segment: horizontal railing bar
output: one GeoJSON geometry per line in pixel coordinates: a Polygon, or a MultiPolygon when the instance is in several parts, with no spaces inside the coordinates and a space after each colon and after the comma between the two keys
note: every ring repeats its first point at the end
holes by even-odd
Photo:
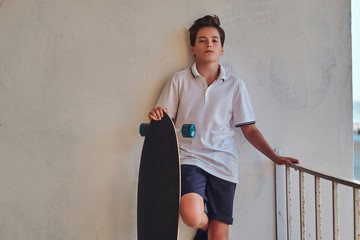
{"type": "Polygon", "coordinates": [[[307,167],[303,166],[299,164],[292,164],[288,166],[296,170],[298,170],[317,177],[341,184],[347,186],[360,189],[360,181],[349,179],[336,177],[329,174],[328,174],[311,169],[307,167]]]}

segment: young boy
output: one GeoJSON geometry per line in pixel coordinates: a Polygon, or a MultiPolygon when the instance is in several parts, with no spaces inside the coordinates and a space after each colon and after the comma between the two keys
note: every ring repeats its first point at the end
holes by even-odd
{"type": "Polygon", "coordinates": [[[231,74],[226,73],[223,67],[219,64],[219,60],[224,51],[223,46],[225,38],[224,30],[220,26],[220,21],[218,17],[208,15],[195,21],[190,30],[191,52],[195,57],[195,62],[192,67],[174,74],[170,80],[166,83],[155,108],[148,114],[150,120],[161,120],[165,111],[174,121],[177,129],[185,123],[194,123],[197,129],[196,137],[192,139],[179,138],[181,162],[181,190],[180,213],[184,223],[191,227],[198,229],[194,239],[229,239],[229,226],[233,221],[232,215],[233,203],[238,171],[238,156],[233,138],[235,132],[234,127],[240,127],[247,140],[257,149],[277,164],[287,164],[298,163],[298,160],[288,157],[282,157],[276,154],[256,127],[254,114],[247,89],[243,81],[231,74]],[[207,207],[207,214],[204,210],[205,202],[207,207]]]}

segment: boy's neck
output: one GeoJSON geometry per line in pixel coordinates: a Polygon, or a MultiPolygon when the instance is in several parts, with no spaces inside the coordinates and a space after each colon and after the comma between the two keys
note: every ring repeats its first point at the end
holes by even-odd
{"type": "Polygon", "coordinates": [[[218,62],[206,63],[200,63],[196,62],[196,68],[200,75],[204,77],[209,87],[216,79],[217,79],[220,73],[220,67],[218,62]]]}

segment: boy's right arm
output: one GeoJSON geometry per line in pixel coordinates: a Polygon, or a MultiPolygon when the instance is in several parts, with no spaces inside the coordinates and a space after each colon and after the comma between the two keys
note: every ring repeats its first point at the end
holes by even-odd
{"type": "Polygon", "coordinates": [[[158,121],[162,119],[164,115],[164,111],[166,113],[168,113],[168,110],[165,108],[159,107],[154,108],[148,115],[149,119],[149,120],[153,120],[158,121]]]}

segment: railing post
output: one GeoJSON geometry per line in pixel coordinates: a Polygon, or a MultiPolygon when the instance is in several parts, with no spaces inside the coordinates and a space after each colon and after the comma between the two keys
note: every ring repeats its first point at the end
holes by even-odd
{"type": "Polygon", "coordinates": [[[333,239],[335,240],[339,240],[339,194],[338,183],[333,181],[332,183],[332,187],[333,205],[333,239]]]}
{"type": "Polygon", "coordinates": [[[316,225],[316,240],[322,240],[322,236],[321,227],[322,223],[321,222],[321,198],[320,181],[320,177],[315,176],[315,203],[316,219],[315,217],[316,225]]]}
{"type": "Polygon", "coordinates": [[[288,240],[291,240],[292,232],[292,224],[291,207],[291,191],[290,184],[291,186],[290,173],[290,167],[286,166],[286,198],[287,216],[287,232],[288,240]]]}
{"type": "Polygon", "coordinates": [[[305,195],[304,176],[304,172],[300,171],[299,172],[299,185],[300,203],[300,238],[301,240],[305,240],[306,233],[305,226],[305,195]]]}
{"type": "Polygon", "coordinates": [[[357,188],[353,188],[353,195],[354,201],[353,199],[354,205],[354,240],[360,240],[360,204],[359,189],[357,188]]]}
{"type": "Polygon", "coordinates": [[[286,204],[286,182],[285,171],[286,171],[283,165],[275,165],[275,184],[276,192],[275,196],[276,200],[275,202],[276,206],[275,205],[276,215],[276,240],[287,240],[287,225],[286,204]]]}

